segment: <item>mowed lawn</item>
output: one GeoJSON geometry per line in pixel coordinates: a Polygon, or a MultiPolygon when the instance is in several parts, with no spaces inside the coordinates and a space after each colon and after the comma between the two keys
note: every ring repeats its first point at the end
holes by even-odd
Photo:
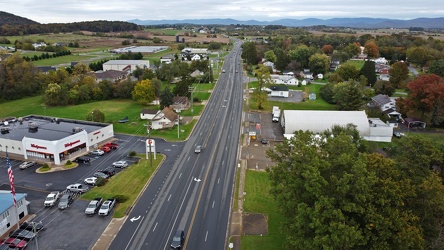
{"type": "Polygon", "coordinates": [[[258,249],[277,250],[283,249],[283,243],[286,237],[281,233],[280,228],[285,218],[279,213],[277,207],[279,207],[270,193],[271,184],[270,183],[267,172],[260,172],[251,170],[247,170],[245,180],[245,193],[246,191],[245,201],[243,204],[244,213],[263,213],[268,215],[268,235],[258,236],[242,236],[241,241],[241,250],[254,250],[258,249]]]}
{"type": "Polygon", "coordinates": [[[150,167],[150,159],[146,160],[144,155],[138,155],[143,158],[137,163],[129,166],[111,178],[109,180],[104,186],[99,187],[95,187],[82,196],[83,199],[91,200],[98,197],[105,199],[113,198],[117,195],[122,195],[128,198],[124,203],[118,204],[115,209],[113,217],[120,218],[124,216],[128,208],[133,205],[137,197],[152,175],[159,164],[163,161],[164,157],[163,155],[157,154],[155,159],[153,159],[153,167],[150,167]]]}

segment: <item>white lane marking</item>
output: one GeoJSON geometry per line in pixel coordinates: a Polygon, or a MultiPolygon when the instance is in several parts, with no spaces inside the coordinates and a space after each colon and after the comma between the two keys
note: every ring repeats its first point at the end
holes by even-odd
{"type": "Polygon", "coordinates": [[[158,224],[157,221],[154,227],[153,232],[154,232],[158,224]]]}
{"type": "Polygon", "coordinates": [[[190,157],[188,157],[187,161],[191,160],[190,159],[190,157]]]}
{"type": "Polygon", "coordinates": [[[206,232],[205,241],[207,241],[208,231],[206,232]]]}
{"type": "Polygon", "coordinates": [[[213,201],[212,208],[214,208],[215,202],[216,201],[213,201]]]}
{"type": "Polygon", "coordinates": [[[125,250],[128,249],[129,246],[133,239],[135,235],[138,231],[138,230],[142,223],[144,219],[144,216],[143,216],[138,225],[136,228],[136,229],[128,242],[127,247],[126,245],[125,250]]]}
{"type": "Polygon", "coordinates": [[[168,200],[166,201],[169,201],[172,195],[170,193],[168,200]]]}
{"type": "Polygon", "coordinates": [[[218,178],[218,183],[217,181],[218,185],[220,181],[220,178],[218,178]]]}
{"type": "Polygon", "coordinates": [[[183,173],[180,173],[179,178],[181,178],[182,174],[183,173]]]}

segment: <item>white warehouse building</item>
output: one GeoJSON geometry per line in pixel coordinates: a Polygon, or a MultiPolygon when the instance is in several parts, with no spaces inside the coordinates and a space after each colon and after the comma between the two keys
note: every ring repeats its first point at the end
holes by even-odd
{"type": "Polygon", "coordinates": [[[328,129],[330,130],[335,125],[344,126],[348,124],[354,124],[359,132],[360,136],[369,141],[373,141],[390,142],[393,134],[393,127],[377,118],[367,118],[365,111],[330,111],[308,110],[283,110],[281,120],[281,125],[283,128],[285,137],[290,138],[295,132],[300,130],[305,131],[310,131],[314,133],[321,133],[328,129]]]}
{"type": "Polygon", "coordinates": [[[138,67],[142,69],[146,69],[150,67],[150,65],[149,60],[112,60],[105,62],[103,65],[103,71],[112,70],[124,71],[128,71],[132,73],[138,67]]]}

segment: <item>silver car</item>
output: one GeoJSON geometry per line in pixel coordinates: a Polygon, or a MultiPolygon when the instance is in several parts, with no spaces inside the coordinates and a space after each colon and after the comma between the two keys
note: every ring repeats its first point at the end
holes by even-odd
{"type": "Polygon", "coordinates": [[[28,168],[31,167],[35,166],[36,164],[36,162],[34,161],[26,161],[28,162],[24,162],[18,167],[23,170],[28,168]]]}

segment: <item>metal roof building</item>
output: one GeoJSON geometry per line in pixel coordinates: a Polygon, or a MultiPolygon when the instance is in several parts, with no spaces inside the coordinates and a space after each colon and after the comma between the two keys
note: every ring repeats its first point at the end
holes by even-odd
{"type": "Polygon", "coordinates": [[[393,131],[392,127],[385,123],[376,121],[380,119],[369,119],[364,111],[331,111],[309,110],[286,110],[282,111],[281,124],[284,130],[284,136],[288,138],[295,132],[300,130],[305,131],[310,131],[314,133],[321,133],[335,125],[344,126],[348,124],[354,124],[362,137],[367,140],[374,141],[391,141],[393,131]]]}

